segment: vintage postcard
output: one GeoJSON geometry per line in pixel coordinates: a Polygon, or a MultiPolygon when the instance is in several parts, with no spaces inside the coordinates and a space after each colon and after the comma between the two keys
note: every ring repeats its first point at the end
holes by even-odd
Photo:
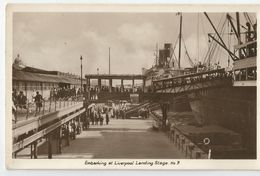
{"type": "Polygon", "coordinates": [[[6,95],[6,168],[11,169],[162,169],[169,170],[180,169],[215,169],[256,170],[260,169],[259,154],[259,119],[259,111],[257,107],[257,39],[259,14],[260,10],[259,6],[245,5],[129,5],[51,4],[9,4],[6,8],[6,90],[10,90],[6,95]]]}

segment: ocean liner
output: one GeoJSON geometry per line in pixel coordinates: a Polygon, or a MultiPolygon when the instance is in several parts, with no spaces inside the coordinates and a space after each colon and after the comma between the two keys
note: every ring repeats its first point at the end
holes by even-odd
{"type": "MultiPolygon", "coordinates": [[[[215,50],[217,45],[229,55],[233,62],[233,68],[224,70],[229,75],[233,75],[229,85],[212,88],[204,89],[180,95],[175,95],[174,100],[170,105],[170,112],[191,111],[196,123],[195,125],[186,124],[186,129],[195,127],[196,131],[203,131],[204,134],[195,133],[191,134],[188,129],[185,134],[197,145],[201,147],[205,151],[212,149],[214,154],[213,158],[225,158],[229,159],[233,158],[240,159],[256,159],[256,89],[257,71],[256,66],[257,49],[257,37],[256,24],[253,24],[247,13],[243,13],[246,18],[246,27],[240,24],[239,13],[235,13],[236,21],[228,13],[226,16],[231,27],[228,35],[234,35],[238,43],[231,48],[227,47],[223,39],[223,30],[218,31],[215,27],[208,15],[204,13],[215,32],[214,34],[210,33],[208,35],[209,39],[215,44],[215,50]],[[211,145],[203,146],[203,135],[208,135],[207,138],[211,141],[211,145]]],[[[214,69],[208,62],[206,65],[192,64],[192,68],[181,69],[180,64],[180,52],[181,47],[179,47],[179,59],[175,58],[175,62],[171,65],[168,58],[174,58],[173,48],[171,44],[165,44],[164,49],[159,51],[159,57],[156,57],[156,65],[150,69],[145,71],[147,91],[152,91],[153,81],[157,79],[165,79],[173,77],[177,77],[182,75],[208,71],[221,68],[217,65],[214,69]]],[[[181,39],[181,26],[182,20],[180,23],[179,46],[181,39]]],[[[214,60],[214,55],[208,55],[209,60],[214,60]]],[[[188,58],[192,63],[190,56],[188,58]]]]}
{"type": "MultiPolygon", "coordinates": [[[[232,23],[233,30],[238,40],[238,44],[234,46],[234,51],[232,55],[230,50],[228,50],[233,59],[233,67],[232,71],[233,75],[233,85],[229,87],[224,87],[202,90],[188,95],[190,99],[190,106],[195,117],[200,124],[205,126],[215,124],[226,128],[238,133],[241,137],[241,142],[244,152],[240,153],[241,156],[236,157],[243,158],[252,159],[256,158],[256,94],[257,67],[256,63],[257,51],[256,49],[257,45],[256,24],[246,23],[246,31],[242,32],[240,28],[239,14],[236,12],[237,23],[237,27],[236,29],[232,23]]],[[[229,14],[226,18],[230,19],[229,14]]]]}
{"type": "MultiPolygon", "coordinates": [[[[177,13],[177,16],[178,14],[180,18],[179,25],[179,33],[178,37],[175,42],[174,45],[171,43],[166,43],[164,44],[164,48],[158,49],[158,44],[156,44],[155,59],[155,63],[153,67],[148,69],[143,68],[143,72],[142,74],[146,76],[145,83],[145,91],[147,92],[151,92],[153,91],[153,87],[152,85],[154,80],[157,80],[166,78],[170,78],[187,74],[192,73],[196,71],[195,65],[190,57],[186,47],[182,32],[182,13],[177,13]],[[181,67],[181,63],[180,61],[182,56],[181,49],[184,48],[185,50],[185,55],[188,59],[190,63],[194,68],[188,67],[190,68],[183,68],[181,67]],[[177,45],[178,47],[178,58],[175,54],[175,51],[177,45]]],[[[181,95],[183,96],[178,96],[173,99],[170,103],[169,110],[172,111],[189,111],[190,107],[188,97],[187,95],[181,95]]]]}

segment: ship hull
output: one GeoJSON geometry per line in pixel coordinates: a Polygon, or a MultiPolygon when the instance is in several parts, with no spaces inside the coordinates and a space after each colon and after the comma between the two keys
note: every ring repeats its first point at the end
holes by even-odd
{"type": "Polygon", "coordinates": [[[242,143],[242,147],[246,149],[246,151],[241,158],[245,158],[252,159],[256,158],[256,87],[221,87],[223,88],[218,88],[203,90],[189,94],[188,96],[190,100],[190,106],[196,120],[199,124],[203,126],[210,125],[218,125],[233,131],[241,135],[242,143]]]}
{"type": "Polygon", "coordinates": [[[172,112],[184,112],[191,111],[191,109],[188,96],[187,95],[183,95],[181,96],[174,96],[170,104],[169,105],[169,111],[172,112]]]}

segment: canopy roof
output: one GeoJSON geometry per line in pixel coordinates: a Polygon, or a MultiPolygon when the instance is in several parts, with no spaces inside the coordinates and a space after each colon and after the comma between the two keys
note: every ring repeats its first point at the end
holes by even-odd
{"type": "Polygon", "coordinates": [[[77,84],[81,84],[80,79],[76,79],[68,77],[57,75],[48,74],[34,73],[17,70],[13,69],[13,80],[22,81],[27,81],[40,82],[57,83],[64,83],[76,85],[77,84]]]}

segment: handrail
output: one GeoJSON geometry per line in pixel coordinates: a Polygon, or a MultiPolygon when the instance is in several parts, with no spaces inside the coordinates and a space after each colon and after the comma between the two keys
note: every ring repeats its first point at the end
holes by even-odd
{"type": "Polygon", "coordinates": [[[223,68],[221,69],[213,70],[202,72],[189,74],[173,77],[169,78],[165,78],[157,80],[153,80],[153,82],[158,82],[168,80],[176,79],[180,78],[193,77],[197,76],[210,74],[217,73],[224,73],[225,69],[223,68]]]}
{"type": "Polygon", "coordinates": [[[155,91],[164,89],[177,87],[187,85],[198,83],[206,81],[209,81],[221,79],[226,79],[232,78],[232,74],[224,72],[223,73],[220,69],[218,72],[209,72],[212,73],[217,73],[217,75],[199,74],[193,74],[193,75],[177,77],[165,79],[153,82],[153,87],[155,91]]]}
{"type": "Polygon", "coordinates": [[[37,108],[36,106],[36,102],[29,101],[27,100],[26,104],[16,104],[15,107],[16,108],[13,112],[14,120],[13,118],[14,123],[18,123],[16,122],[23,120],[27,120],[30,118],[39,116],[44,115],[47,113],[54,112],[62,108],[68,107],[77,103],[83,101],[83,96],[82,94],[78,94],[80,95],[71,96],[63,98],[59,98],[57,99],[52,97],[48,100],[43,99],[41,102],[41,105],[43,106],[37,108]]]}
{"type": "Polygon", "coordinates": [[[82,109],[81,110],[65,118],[58,122],[53,124],[42,130],[20,141],[13,144],[13,153],[18,151],[24,148],[33,142],[45,136],[49,133],[53,131],[59,127],[64,124],[81,114],[86,110],[82,109]]]}
{"type": "Polygon", "coordinates": [[[91,76],[100,76],[98,77],[107,76],[111,76],[109,77],[118,76],[144,76],[141,74],[87,74],[85,75],[86,77],[91,76]]]}

